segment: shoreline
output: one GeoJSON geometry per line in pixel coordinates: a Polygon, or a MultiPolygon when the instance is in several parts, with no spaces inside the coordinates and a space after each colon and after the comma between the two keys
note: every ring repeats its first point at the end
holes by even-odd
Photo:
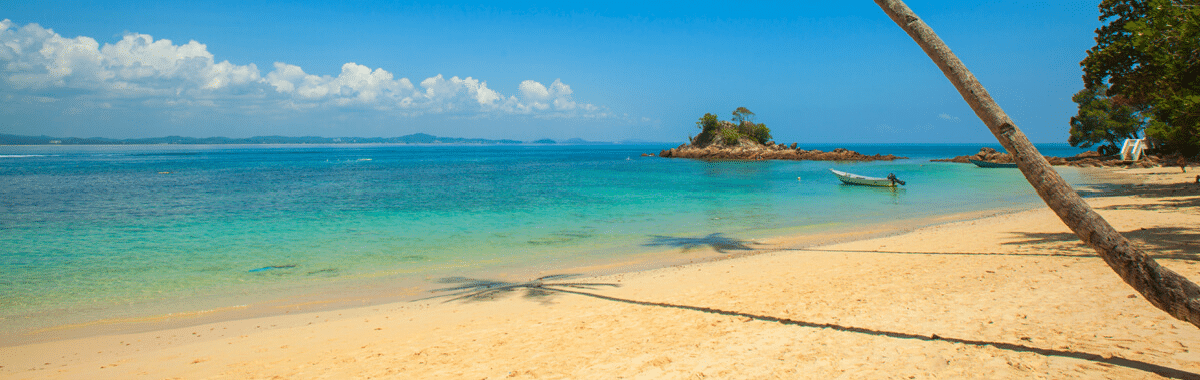
{"type": "MultiPolygon", "coordinates": [[[[864,224],[819,227],[815,233],[792,227],[758,231],[751,236],[723,237],[708,242],[702,237],[692,238],[685,248],[667,248],[623,255],[618,259],[588,255],[552,260],[546,264],[512,263],[478,270],[428,273],[418,276],[402,274],[380,274],[368,279],[350,278],[319,288],[299,285],[287,288],[273,289],[270,297],[242,295],[237,302],[207,302],[202,309],[183,309],[171,307],[198,301],[227,299],[228,295],[216,295],[157,302],[150,301],[132,305],[134,309],[163,311],[155,313],[123,313],[104,318],[73,321],[0,334],[0,348],[116,334],[140,333],[249,319],[277,317],[295,313],[324,312],[413,301],[430,296],[429,290],[442,287],[433,280],[454,276],[465,276],[517,282],[548,275],[569,274],[586,278],[627,274],[687,265],[721,261],[776,252],[902,235],[924,228],[953,223],[965,222],[1021,212],[1044,207],[1039,199],[1035,204],[1019,206],[1009,205],[985,209],[864,224]],[[722,250],[721,244],[731,244],[722,250]]],[[[1118,192],[1123,178],[1103,169],[1083,169],[1091,171],[1085,177],[1099,176],[1105,182],[1094,185],[1107,188],[1092,195],[1118,192]]],[[[1076,189],[1085,192],[1092,191],[1091,187],[1076,189]]]]}
{"type": "MultiPolygon", "coordinates": [[[[628,376],[659,378],[854,377],[1051,377],[1188,378],[1200,376],[1200,354],[1190,346],[1200,338],[1200,330],[1151,307],[1074,237],[1048,209],[1038,208],[925,226],[893,234],[661,268],[566,280],[607,285],[537,292],[543,288],[518,288],[489,297],[452,302],[436,299],[236,320],[136,333],[63,340],[0,349],[0,376],[16,378],[139,377],[227,378],[401,376],[419,378],[590,378],[628,376]]],[[[1196,280],[1200,212],[1200,186],[1185,186],[1169,168],[1114,170],[1144,184],[1125,187],[1127,193],[1086,199],[1119,230],[1154,251],[1160,263],[1196,280]]]]}
{"type": "MultiPolygon", "coordinates": [[[[341,310],[417,301],[431,296],[430,290],[443,286],[434,282],[435,276],[380,275],[371,280],[351,279],[335,284],[335,288],[316,291],[310,286],[299,286],[300,292],[275,289],[280,296],[243,303],[218,305],[207,309],[174,310],[164,313],[126,315],[46,326],[8,334],[0,334],[0,348],[37,344],[107,335],[144,333],[250,319],[279,317],[294,313],[333,312],[341,310]]],[[[1022,212],[1042,206],[1036,204],[1028,206],[1010,206],[853,226],[842,226],[820,230],[816,233],[796,232],[777,234],[763,231],[748,239],[724,238],[716,242],[699,242],[699,248],[671,248],[624,255],[615,261],[610,258],[580,257],[539,266],[513,264],[457,274],[506,281],[524,281],[543,276],[565,274],[586,278],[616,276],[695,264],[701,264],[804,248],[903,235],[919,229],[1022,212]],[[720,244],[732,244],[736,247],[720,249],[720,244]]],[[[160,309],[166,305],[179,303],[149,301],[143,305],[160,309]]]]}

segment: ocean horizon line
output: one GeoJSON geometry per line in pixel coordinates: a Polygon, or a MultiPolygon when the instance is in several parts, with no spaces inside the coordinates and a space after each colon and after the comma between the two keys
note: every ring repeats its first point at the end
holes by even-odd
{"type": "MultiPolygon", "coordinates": [[[[20,135],[0,133],[0,146],[49,146],[72,145],[76,146],[99,145],[465,145],[469,146],[488,145],[664,145],[687,144],[687,141],[660,141],[633,139],[607,141],[587,140],[579,138],[522,140],[502,138],[495,139],[476,137],[444,137],[420,132],[394,137],[337,136],[339,137],[266,135],[247,137],[229,137],[221,136],[199,137],[173,135],[157,137],[114,138],[104,137],[62,137],[43,135],[20,135]]],[[[857,146],[952,146],[975,145],[982,147],[998,147],[1002,145],[997,142],[855,142],[813,141],[809,142],[793,142],[805,146],[825,146],[834,145],[857,146]]],[[[1071,145],[1066,142],[1033,142],[1037,145],[1066,147],[1071,145]]],[[[1072,147],[1081,150],[1089,149],[1072,147]]],[[[775,142],[789,144],[782,141],[775,142]]]]}

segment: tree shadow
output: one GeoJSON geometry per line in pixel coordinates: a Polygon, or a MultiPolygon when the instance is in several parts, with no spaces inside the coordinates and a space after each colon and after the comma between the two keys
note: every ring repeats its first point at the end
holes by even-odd
{"type": "Polygon", "coordinates": [[[1200,207],[1200,196],[1196,197],[1172,199],[1167,199],[1154,204],[1137,204],[1113,205],[1096,208],[1100,210],[1133,210],[1152,211],[1175,210],[1183,208],[1193,208],[1200,207]]]}
{"type": "Polygon", "coordinates": [[[1097,208],[1103,210],[1143,210],[1154,211],[1171,209],[1200,207],[1200,184],[1192,183],[1177,183],[1173,184],[1147,184],[1125,185],[1114,185],[1110,190],[1110,194],[1121,196],[1132,196],[1140,198],[1171,198],[1161,200],[1162,204],[1136,205],[1115,205],[1097,208]]]}
{"type": "MultiPolygon", "coordinates": [[[[1132,231],[1122,232],[1123,236],[1134,242],[1149,255],[1154,258],[1189,260],[1200,260],[1200,233],[1195,233],[1196,229],[1177,227],[1156,227],[1152,228],[1142,228],[1132,231]]],[[[1074,233],[1039,233],[1017,232],[1024,239],[1005,243],[1001,245],[1028,245],[1072,243],[1080,248],[1090,250],[1074,233]]]]}
{"type": "Polygon", "coordinates": [[[1014,232],[1014,234],[1019,235],[1022,240],[1002,243],[1000,245],[1015,245],[1019,246],[1030,245],[1037,245],[1069,242],[1076,243],[1083,246],[1083,242],[1073,233],[1046,233],[1024,232],[1014,232]]]}
{"type": "Polygon", "coordinates": [[[755,242],[723,236],[723,233],[714,233],[701,237],[676,237],[657,235],[652,235],[650,241],[642,245],[645,246],[666,246],[679,248],[683,251],[687,251],[707,246],[720,253],[727,253],[732,250],[745,251],[751,251],[756,249],[751,246],[759,244],[755,242]]]}
{"type": "Polygon", "coordinates": [[[987,252],[930,252],[908,251],[857,250],[816,249],[805,248],[797,248],[793,249],[781,249],[781,251],[833,252],[840,253],[881,253],[892,254],[915,255],[939,255],[962,256],[1027,256],[1050,257],[1099,257],[1095,254],[1050,253],[1009,253],[987,252]]]}
{"type": "Polygon", "coordinates": [[[444,284],[458,284],[458,285],[445,288],[434,289],[429,292],[451,292],[446,294],[423,298],[418,300],[423,300],[446,297],[453,297],[443,302],[449,302],[458,300],[471,301],[483,301],[492,300],[504,295],[519,292],[524,292],[523,298],[537,300],[544,300],[555,294],[554,291],[563,291],[559,288],[593,289],[603,286],[618,287],[618,284],[604,283],[552,282],[546,281],[559,280],[580,276],[577,274],[561,274],[541,277],[530,281],[522,282],[510,282],[476,279],[461,277],[447,277],[435,281],[444,284]]]}
{"type": "Polygon", "coordinates": [[[578,275],[552,275],[525,282],[519,283],[452,277],[440,279],[438,283],[458,283],[463,285],[433,290],[433,292],[452,291],[456,293],[426,298],[456,296],[443,302],[459,300],[470,301],[483,301],[495,299],[496,295],[521,290],[527,290],[526,298],[542,298],[554,293],[564,293],[585,296],[610,301],[636,305],[687,310],[720,315],[748,318],[755,320],[809,328],[818,328],[892,338],[928,341],[941,341],[983,347],[987,346],[1015,352],[1025,352],[1048,356],[1072,358],[1128,368],[1157,374],[1168,378],[1200,380],[1200,374],[1194,373],[1137,360],[1078,351],[1041,348],[1019,344],[944,337],[934,334],[928,336],[909,333],[881,330],[827,323],[819,323],[705,307],[625,299],[571,289],[584,289],[591,290],[599,286],[617,287],[619,284],[595,283],[546,283],[545,280],[570,278],[578,275]]]}

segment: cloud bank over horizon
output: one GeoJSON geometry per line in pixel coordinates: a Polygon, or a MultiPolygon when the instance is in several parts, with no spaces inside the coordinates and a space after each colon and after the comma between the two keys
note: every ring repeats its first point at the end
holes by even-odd
{"type": "Polygon", "coordinates": [[[437,115],[472,118],[483,118],[513,115],[542,119],[571,118],[597,119],[613,116],[606,108],[573,100],[573,89],[557,79],[548,86],[531,79],[520,83],[515,94],[506,95],[488,87],[486,81],[473,78],[434,76],[416,83],[385,70],[347,62],[336,76],[308,74],[299,66],[276,61],[265,75],[255,64],[237,65],[226,60],[218,62],[205,45],[194,40],[178,45],[167,39],[155,39],[148,34],[128,33],[118,42],[101,44],[91,37],[66,38],[35,23],[19,26],[6,18],[0,22],[0,101],[19,103],[51,103],[72,99],[72,107],[188,109],[220,108],[224,111],[265,115],[322,110],[364,110],[402,117],[437,115]]]}

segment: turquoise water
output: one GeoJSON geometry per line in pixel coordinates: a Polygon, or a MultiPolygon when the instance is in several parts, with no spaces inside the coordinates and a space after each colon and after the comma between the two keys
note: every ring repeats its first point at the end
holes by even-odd
{"type": "MultiPolygon", "coordinates": [[[[664,240],[715,235],[746,240],[781,234],[846,230],[867,224],[913,220],[980,210],[1031,207],[1041,203],[1017,170],[981,169],[962,164],[930,163],[928,159],[973,154],[980,145],[846,145],[865,154],[892,153],[913,158],[892,162],[860,163],[768,161],[752,162],[710,162],[640,156],[671,146],[653,145],[529,146],[478,146],[299,145],[293,146],[0,146],[0,314],[0,324],[19,331],[59,324],[226,307],[332,287],[349,287],[386,281],[426,282],[432,276],[563,265],[584,259],[591,263],[618,262],[632,255],[680,250],[664,240]],[[893,172],[909,184],[899,191],[840,185],[828,168],[881,177],[893,172]]],[[[1079,151],[1060,145],[1042,147],[1045,154],[1072,155],[1079,151]]],[[[1085,184],[1088,180],[1071,170],[1061,170],[1070,183],[1085,184]]],[[[830,151],[834,146],[807,146],[830,151]]]]}

